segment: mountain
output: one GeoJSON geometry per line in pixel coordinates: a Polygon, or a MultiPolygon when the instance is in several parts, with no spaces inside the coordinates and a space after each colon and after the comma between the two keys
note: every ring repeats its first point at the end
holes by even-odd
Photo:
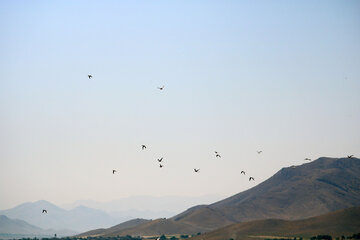
{"type": "Polygon", "coordinates": [[[30,224],[22,220],[15,219],[11,219],[3,215],[0,215],[0,233],[11,234],[36,234],[43,233],[44,230],[40,228],[30,224]]]}
{"type": "Polygon", "coordinates": [[[0,214],[4,215],[10,218],[20,219],[44,229],[70,229],[77,232],[83,232],[92,229],[102,227],[109,227],[115,224],[128,219],[115,218],[100,210],[93,209],[82,206],[77,207],[71,210],[65,210],[47,201],[42,200],[31,203],[25,203],[11,209],[0,211],[0,214]],[[42,209],[46,209],[48,213],[42,213],[42,209]]]}
{"type": "Polygon", "coordinates": [[[13,239],[27,237],[53,237],[56,232],[57,236],[68,236],[73,235],[77,232],[63,230],[57,231],[49,229],[47,230],[42,229],[36,226],[30,224],[22,220],[16,219],[11,219],[3,215],[0,215],[0,239],[9,239],[9,238],[13,239]]]}
{"type": "Polygon", "coordinates": [[[324,235],[330,235],[334,237],[349,236],[360,232],[360,207],[354,207],[333,212],[320,216],[299,220],[284,220],[274,219],[258,220],[235,224],[192,238],[190,239],[200,239],[213,240],[232,239],[236,240],[238,239],[245,240],[264,239],[264,236],[274,238],[274,236],[281,237],[287,237],[291,238],[298,237],[303,237],[310,238],[311,236],[324,235]]]}
{"type": "Polygon", "coordinates": [[[315,161],[295,167],[290,167],[282,169],[272,177],[266,181],[251,189],[211,205],[211,208],[218,210],[236,222],[267,218],[298,219],[314,216],[341,209],[360,205],[360,160],[355,158],[321,158],[315,161]]]}
{"type": "Polygon", "coordinates": [[[291,220],[307,218],[346,208],[352,207],[360,205],[360,160],[355,158],[327,158],[323,157],[315,161],[298,166],[284,168],[279,171],[269,179],[250,189],[218,202],[208,205],[202,205],[191,208],[184,212],[169,219],[156,220],[127,229],[112,233],[112,235],[141,235],[145,233],[148,235],[157,235],[165,233],[170,234],[193,234],[199,232],[206,232],[235,223],[255,220],[275,218],[280,219],[291,220]],[[166,227],[171,226],[171,231],[166,227]]]}

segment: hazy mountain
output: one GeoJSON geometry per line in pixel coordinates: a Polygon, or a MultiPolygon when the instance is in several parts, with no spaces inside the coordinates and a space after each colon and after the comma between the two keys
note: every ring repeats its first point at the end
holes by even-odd
{"type": "Polygon", "coordinates": [[[40,228],[30,224],[22,220],[16,219],[11,219],[3,215],[0,215],[0,233],[15,234],[38,234],[43,233],[44,230],[40,228]]]}
{"type": "Polygon", "coordinates": [[[155,197],[151,196],[134,196],[107,202],[100,202],[89,200],[80,200],[70,204],[61,205],[66,209],[71,209],[80,205],[105,211],[115,217],[131,216],[135,218],[144,218],[151,219],[167,217],[172,217],[177,213],[185,210],[192,206],[200,204],[209,204],[224,198],[222,195],[206,195],[202,196],[196,197],[172,196],[155,197]]]}
{"type": "MultiPolygon", "coordinates": [[[[156,235],[165,233],[170,234],[203,232],[213,230],[230,224],[253,220],[274,218],[281,219],[299,219],[311,217],[346,208],[360,205],[360,160],[355,158],[350,159],[346,158],[321,158],[315,161],[294,167],[283,168],[269,179],[250,189],[218,202],[208,205],[203,205],[194,207],[168,220],[157,220],[145,223],[133,228],[120,231],[112,234],[115,235],[124,235],[129,234],[133,235],[152,234],[156,235]]],[[[239,176],[240,181],[248,181],[246,177],[239,176]]]]}
{"type": "Polygon", "coordinates": [[[0,239],[18,238],[27,237],[45,237],[54,236],[55,232],[58,236],[68,236],[76,234],[77,233],[73,231],[61,230],[57,231],[49,229],[47,230],[42,229],[36,226],[30,224],[25,221],[17,219],[11,219],[6,216],[2,215],[0,215],[0,239]]]}
{"type": "Polygon", "coordinates": [[[276,219],[258,220],[235,224],[207,233],[201,235],[190,239],[223,240],[221,239],[248,240],[252,240],[256,239],[255,236],[262,236],[295,237],[305,237],[309,238],[312,236],[328,234],[332,235],[333,237],[350,236],[355,233],[360,233],[360,207],[354,207],[345,209],[319,216],[301,220],[291,220],[293,221],[276,219]]]}
{"type": "Polygon", "coordinates": [[[67,210],[57,207],[57,206],[46,201],[41,200],[33,203],[25,203],[11,209],[0,211],[0,214],[5,215],[10,218],[19,219],[23,220],[29,223],[40,227],[44,229],[70,229],[79,232],[81,232],[100,227],[109,227],[121,222],[129,219],[126,218],[115,218],[103,211],[89,208],[82,206],[77,207],[71,210],[67,210]],[[42,213],[42,209],[46,209],[49,213],[42,213]]]}

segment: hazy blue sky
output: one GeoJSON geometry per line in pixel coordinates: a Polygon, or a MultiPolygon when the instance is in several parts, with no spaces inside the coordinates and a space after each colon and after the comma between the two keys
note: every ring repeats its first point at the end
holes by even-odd
{"type": "Polygon", "coordinates": [[[314,159],[322,156],[339,157],[349,154],[360,155],[360,1],[130,1],[3,1],[0,7],[0,209],[11,207],[23,202],[44,199],[60,204],[82,199],[105,201],[135,195],[163,196],[167,195],[198,196],[209,194],[231,195],[249,188],[267,179],[282,167],[304,163],[303,159],[307,157],[314,159]],[[253,183],[239,173],[242,169],[257,180],[253,183]],[[156,159],[164,156],[164,168],[160,169],[156,159]],[[215,159],[213,151],[219,151],[223,158],[215,159]],[[141,143],[148,146],[147,151],[141,151],[141,143]],[[193,168],[201,168],[199,175],[193,172],[193,168]],[[118,169],[118,175],[111,175],[112,169],[118,169]],[[165,89],[161,92],[156,88],[163,85],[165,89]],[[89,80],[86,74],[93,74],[93,79],[89,80]],[[256,149],[264,152],[258,156],[256,149]]]}

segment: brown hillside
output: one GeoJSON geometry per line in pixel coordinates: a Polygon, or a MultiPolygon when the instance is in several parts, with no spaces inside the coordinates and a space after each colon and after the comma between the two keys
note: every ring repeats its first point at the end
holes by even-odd
{"type": "Polygon", "coordinates": [[[316,161],[292,168],[283,168],[271,178],[251,189],[209,206],[220,210],[226,215],[236,221],[241,221],[268,218],[297,219],[320,215],[329,212],[341,209],[360,205],[360,160],[344,158],[340,159],[330,158],[321,158],[316,161]]]}
{"type": "Polygon", "coordinates": [[[152,220],[141,219],[137,218],[137,219],[130,220],[114,226],[107,229],[102,229],[104,228],[92,230],[78,235],[80,237],[90,237],[88,236],[94,237],[98,236],[109,235],[115,232],[118,232],[122,230],[138,226],[138,225],[146,223],[152,220]]]}
{"type": "Polygon", "coordinates": [[[204,229],[208,231],[209,230],[235,223],[234,221],[228,220],[230,219],[219,211],[213,209],[207,206],[205,206],[198,209],[193,210],[189,211],[189,210],[184,214],[180,214],[175,217],[170,220],[172,220],[176,222],[180,222],[190,224],[204,229]]]}
{"type": "Polygon", "coordinates": [[[328,234],[334,237],[343,235],[348,236],[360,232],[360,207],[354,207],[330,213],[323,215],[302,220],[295,220],[291,221],[287,220],[278,220],[274,219],[260,220],[235,224],[192,238],[190,239],[198,240],[196,239],[217,240],[228,239],[233,238],[234,240],[259,239],[264,239],[264,236],[293,237],[309,237],[317,235],[323,235],[328,234]]]}
{"type": "Polygon", "coordinates": [[[135,227],[126,229],[121,231],[114,232],[109,234],[104,234],[105,237],[110,236],[123,236],[128,235],[147,236],[154,235],[171,234],[175,233],[184,234],[190,233],[193,234],[206,231],[207,229],[200,228],[189,224],[184,223],[166,219],[156,219],[158,220],[153,220],[135,227]]]}
{"type": "MultiPolygon", "coordinates": [[[[188,216],[184,216],[183,221],[177,221],[170,219],[162,219],[152,220],[136,219],[117,225],[108,229],[98,229],[86,232],[78,235],[82,237],[89,236],[113,236],[138,235],[143,236],[154,235],[171,234],[175,233],[180,234],[194,234],[200,232],[207,232],[212,230],[218,226],[225,226],[234,223],[229,221],[225,218],[221,216],[218,212],[206,207],[199,210],[201,211],[194,211],[194,215],[189,215],[194,219],[199,215],[199,224],[197,225],[192,224],[185,221],[188,216]],[[205,215],[206,217],[205,221],[202,221],[205,215]]],[[[181,215],[177,218],[180,219],[181,215]]]]}

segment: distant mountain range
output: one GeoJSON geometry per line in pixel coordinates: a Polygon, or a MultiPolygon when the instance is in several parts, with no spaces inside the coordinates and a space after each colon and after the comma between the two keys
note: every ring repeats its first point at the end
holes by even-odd
{"type": "Polygon", "coordinates": [[[106,230],[102,233],[98,231],[97,235],[109,236],[124,235],[141,235],[182,234],[192,234],[200,232],[208,232],[231,224],[255,220],[275,218],[289,220],[302,219],[320,215],[334,211],[351,207],[360,206],[360,160],[355,158],[327,158],[323,157],[315,161],[298,166],[290,167],[282,169],[269,179],[250,189],[218,202],[208,205],[202,205],[193,207],[184,212],[169,219],[159,219],[145,222],[134,227],[124,229],[110,233],[106,230]]]}
{"type": "Polygon", "coordinates": [[[77,207],[71,210],[67,210],[60,208],[49,202],[42,200],[31,203],[25,203],[11,209],[0,211],[0,215],[4,215],[13,219],[20,219],[43,229],[68,229],[77,232],[81,232],[100,227],[108,227],[116,224],[120,222],[128,220],[128,218],[120,219],[122,218],[115,218],[103,211],[89,208],[82,206],[77,207]],[[47,213],[42,213],[43,208],[47,210],[47,213]]]}
{"type": "Polygon", "coordinates": [[[190,239],[198,240],[199,239],[213,240],[234,239],[249,240],[280,237],[296,238],[304,237],[308,238],[319,235],[330,235],[334,237],[349,236],[360,232],[360,207],[354,207],[333,212],[320,216],[299,220],[291,220],[293,221],[274,219],[258,220],[234,224],[190,239]]]}
{"type": "Polygon", "coordinates": [[[0,215],[0,239],[10,239],[26,237],[53,237],[55,233],[58,236],[70,236],[76,234],[76,232],[64,230],[60,230],[58,231],[49,229],[47,230],[42,229],[36,226],[30,224],[22,220],[16,219],[11,219],[3,215],[0,215]]]}
{"type": "Polygon", "coordinates": [[[152,219],[162,217],[170,217],[175,215],[177,209],[183,210],[194,204],[203,203],[210,203],[222,198],[218,195],[206,195],[198,197],[184,197],[168,196],[162,197],[140,196],[135,196],[108,202],[99,202],[88,200],[83,200],[70,204],[63,205],[66,209],[57,206],[49,202],[43,200],[35,202],[30,202],[19,205],[11,209],[0,211],[0,215],[4,215],[13,219],[20,219],[40,228],[45,229],[55,229],[56,232],[60,229],[69,229],[72,233],[81,232],[97,228],[106,228],[137,217],[152,219]],[[48,214],[42,214],[43,209],[47,210],[48,214]],[[174,210],[174,212],[168,210],[174,210]]]}

